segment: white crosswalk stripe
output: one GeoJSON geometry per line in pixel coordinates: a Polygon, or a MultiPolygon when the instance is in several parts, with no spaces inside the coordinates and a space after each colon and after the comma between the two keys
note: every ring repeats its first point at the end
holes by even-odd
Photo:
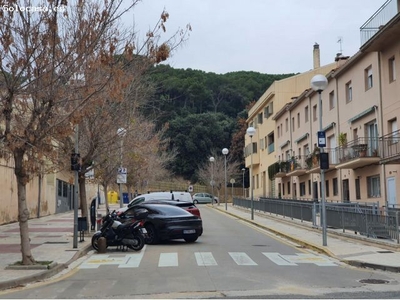
{"type": "Polygon", "coordinates": [[[161,267],[174,267],[178,266],[178,254],[176,253],[161,253],[159,258],[159,262],[158,266],[161,267]]]}
{"type": "Polygon", "coordinates": [[[229,254],[236,263],[236,264],[241,265],[257,265],[246,253],[240,252],[229,252],[229,254]]]}
{"type": "Polygon", "coordinates": [[[195,252],[195,255],[198,266],[216,266],[218,265],[211,252],[195,252]]]}
{"type": "MultiPolygon", "coordinates": [[[[119,254],[101,255],[93,255],[84,261],[79,267],[81,269],[90,269],[97,268],[104,265],[115,265],[119,268],[139,268],[140,264],[145,258],[145,247],[139,253],[127,254],[123,256],[119,254]]],[[[268,260],[277,265],[282,266],[288,266],[295,267],[305,263],[312,264],[323,267],[330,266],[337,266],[337,264],[324,255],[318,255],[310,253],[297,253],[293,255],[285,255],[275,252],[261,252],[268,260]]],[[[211,252],[193,252],[197,266],[204,267],[211,267],[218,266],[218,263],[211,252]]],[[[178,267],[179,265],[178,252],[172,252],[168,253],[159,253],[158,267],[178,267]]],[[[258,266],[258,263],[253,260],[250,256],[243,252],[228,252],[229,255],[238,266],[258,266]]],[[[187,259],[183,264],[188,263],[187,259]]]]}

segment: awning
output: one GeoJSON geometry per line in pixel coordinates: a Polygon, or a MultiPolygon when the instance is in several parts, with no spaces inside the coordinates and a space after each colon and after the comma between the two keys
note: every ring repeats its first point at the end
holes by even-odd
{"type": "Polygon", "coordinates": [[[327,126],[326,127],[322,129],[322,131],[326,131],[329,130],[335,126],[336,124],[337,123],[333,122],[327,126]]]}
{"type": "Polygon", "coordinates": [[[348,120],[349,123],[352,123],[368,114],[374,111],[375,110],[375,106],[373,106],[369,108],[357,115],[353,117],[348,120]]]}
{"type": "Polygon", "coordinates": [[[301,141],[305,139],[309,136],[309,133],[306,133],[300,137],[294,141],[296,142],[294,143],[299,143],[301,141]]]}
{"type": "Polygon", "coordinates": [[[289,144],[290,144],[290,141],[289,140],[284,143],[280,145],[280,147],[281,149],[285,147],[289,144]]]}

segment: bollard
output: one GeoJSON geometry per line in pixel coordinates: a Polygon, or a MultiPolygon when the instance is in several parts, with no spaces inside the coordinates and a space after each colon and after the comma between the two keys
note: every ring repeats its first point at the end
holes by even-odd
{"type": "Polygon", "coordinates": [[[97,227],[97,231],[99,231],[102,225],[102,214],[98,213],[97,216],[97,221],[96,219],[97,227]]]}
{"type": "Polygon", "coordinates": [[[106,239],[107,238],[101,237],[98,240],[98,253],[106,253],[107,244],[106,239]]]}

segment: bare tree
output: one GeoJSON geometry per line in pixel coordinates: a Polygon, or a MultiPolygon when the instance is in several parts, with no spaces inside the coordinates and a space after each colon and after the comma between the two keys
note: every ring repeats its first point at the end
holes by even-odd
{"type": "MultiPolygon", "coordinates": [[[[43,1],[12,0],[0,2],[0,49],[0,79],[1,83],[0,106],[0,139],[14,157],[18,196],[18,216],[20,228],[22,264],[34,264],[35,260],[31,252],[29,239],[28,220],[30,216],[26,201],[26,185],[33,176],[38,173],[40,166],[49,166],[49,172],[65,166],[66,157],[60,157],[59,147],[67,148],[75,125],[79,123],[103,102],[105,94],[112,95],[113,99],[123,100],[125,88],[129,82],[125,80],[120,63],[115,61],[116,54],[121,52],[126,60],[132,60],[137,46],[131,42],[132,37],[122,31],[118,21],[123,14],[134,6],[139,1],[132,1],[127,8],[122,8],[122,0],[81,0],[70,3],[66,0],[43,1]],[[23,9],[21,7],[39,7],[46,8],[39,11],[23,9]]],[[[159,62],[168,56],[172,48],[166,43],[156,44],[157,35],[149,34],[145,48],[146,55],[154,62],[159,62]]],[[[164,12],[159,23],[159,27],[162,31],[168,14],[164,12]]]]}

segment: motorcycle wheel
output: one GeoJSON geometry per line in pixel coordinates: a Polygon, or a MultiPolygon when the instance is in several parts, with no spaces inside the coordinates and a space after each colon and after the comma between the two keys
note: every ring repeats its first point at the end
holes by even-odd
{"type": "MultiPolygon", "coordinates": [[[[101,236],[101,233],[96,233],[92,236],[91,243],[93,248],[97,251],[98,251],[98,240],[101,236]]],[[[107,244],[106,249],[108,246],[107,244]]]]}
{"type": "Polygon", "coordinates": [[[150,224],[147,224],[145,227],[147,231],[148,237],[146,241],[149,244],[157,244],[159,240],[156,229],[155,229],[154,225],[150,224]]]}
{"type": "Polygon", "coordinates": [[[144,237],[140,234],[136,234],[132,239],[134,240],[135,245],[127,245],[127,247],[131,249],[136,251],[140,251],[144,246],[145,245],[145,241],[144,237]]]}

